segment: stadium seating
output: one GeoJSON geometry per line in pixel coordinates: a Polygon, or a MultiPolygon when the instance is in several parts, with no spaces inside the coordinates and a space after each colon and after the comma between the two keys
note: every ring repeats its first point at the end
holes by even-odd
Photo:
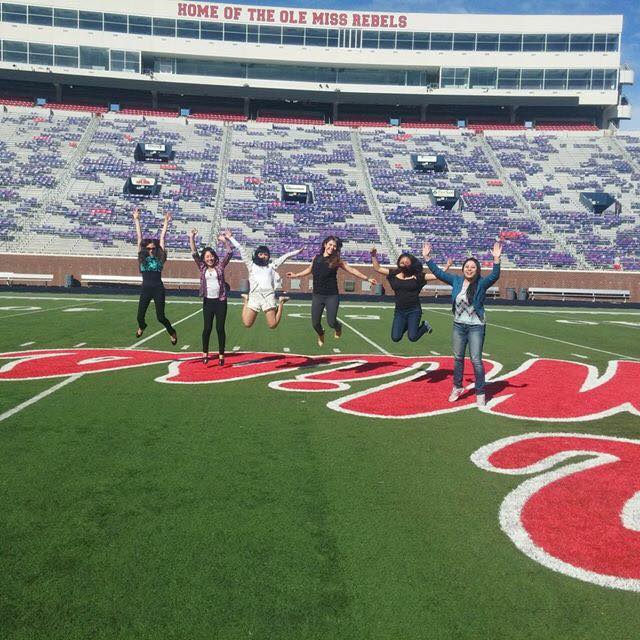
{"type": "Polygon", "coordinates": [[[524,268],[563,268],[640,269],[639,185],[640,138],[581,130],[546,132],[486,129],[480,137],[468,129],[445,130],[446,121],[414,124],[443,126],[443,131],[375,126],[377,119],[348,121],[368,124],[356,134],[342,127],[268,122],[238,122],[239,113],[194,113],[188,126],[184,118],[151,118],[153,111],[137,110],[138,114],[104,113],[99,119],[73,110],[89,106],[49,104],[53,115],[45,107],[6,105],[10,110],[0,114],[0,246],[2,250],[98,255],[131,255],[135,241],[130,215],[134,202],[122,194],[123,183],[132,173],[158,178],[163,188],[158,198],[142,201],[144,234],[157,235],[165,210],[175,218],[167,240],[171,249],[186,256],[188,249],[187,231],[195,225],[206,237],[219,225],[230,225],[240,240],[250,246],[264,242],[277,254],[303,246],[302,260],[312,257],[322,236],[334,233],[346,239],[344,254],[349,261],[368,262],[372,243],[385,253],[382,231],[398,252],[407,248],[418,253],[425,237],[433,241],[439,262],[449,257],[459,262],[470,252],[487,262],[491,245],[497,237],[506,241],[506,265],[524,268]],[[137,142],[172,142],[177,152],[176,162],[164,164],[135,163],[132,153],[137,142]],[[314,197],[314,204],[284,204],[280,199],[281,183],[310,184],[314,197]],[[418,172],[411,168],[411,153],[444,154],[448,165],[445,173],[418,172]],[[596,215],[579,202],[582,191],[606,191],[620,203],[596,215]],[[433,188],[455,189],[461,198],[452,211],[437,207],[430,194],[433,188]],[[369,208],[364,188],[368,178],[384,222],[384,230],[369,208]],[[352,135],[357,135],[368,176],[356,162],[352,135]],[[219,176],[224,175],[224,197],[214,213],[219,176]],[[228,157],[221,158],[224,127],[229,129],[228,157]],[[228,123],[205,122],[205,118],[226,119],[228,123]]]}

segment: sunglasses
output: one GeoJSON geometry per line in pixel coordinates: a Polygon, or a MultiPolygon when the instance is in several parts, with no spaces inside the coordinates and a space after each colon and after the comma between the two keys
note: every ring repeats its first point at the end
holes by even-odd
{"type": "Polygon", "coordinates": [[[147,246],[146,249],[148,251],[152,251],[156,250],[156,247],[154,246],[147,246]]]}

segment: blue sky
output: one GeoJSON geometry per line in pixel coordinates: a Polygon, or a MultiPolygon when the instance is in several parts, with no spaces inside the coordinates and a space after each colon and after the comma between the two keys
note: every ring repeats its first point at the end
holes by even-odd
{"type": "Polygon", "coordinates": [[[622,128],[640,130],[640,50],[640,0],[521,0],[517,3],[512,0],[449,0],[445,3],[440,0],[396,0],[392,2],[379,0],[338,1],[334,0],[243,0],[248,4],[293,7],[308,7],[347,10],[389,11],[398,12],[492,13],[503,14],[513,13],[526,14],[624,14],[624,25],[622,39],[622,63],[629,63],[636,70],[636,84],[626,88],[625,93],[633,106],[633,117],[631,121],[623,122],[622,128]]]}

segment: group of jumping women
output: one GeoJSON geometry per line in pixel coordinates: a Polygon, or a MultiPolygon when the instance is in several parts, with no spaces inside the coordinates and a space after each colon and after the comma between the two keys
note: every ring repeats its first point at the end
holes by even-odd
{"type": "MultiPolygon", "coordinates": [[[[396,343],[406,334],[411,343],[432,332],[432,326],[423,318],[419,294],[428,281],[440,280],[452,286],[453,338],[454,369],[452,390],[449,400],[454,403],[463,393],[464,359],[467,345],[474,372],[476,400],[479,406],[485,405],[485,378],[482,355],[486,326],[484,303],[487,291],[499,278],[502,247],[497,241],[492,248],[493,268],[488,275],[482,276],[480,263],[475,257],[469,257],[462,263],[462,275],[450,275],[451,260],[441,269],[431,258],[431,245],[426,241],[421,251],[425,264],[411,253],[401,253],[394,268],[381,267],[375,247],[371,251],[372,266],[376,272],[386,277],[395,298],[395,308],[390,337],[396,343]]],[[[218,340],[218,364],[223,367],[225,361],[227,302],[229,287],[225,280],[225,269],[237,249],[248,270],[249,294],[243,294],[242,323],[251,328],[260,312],[264,313],[268,328],[275,329],[281,322],[284,304],[290,299],[285,295],[275,296],[282,283],[277,270],[283,263],[301,253],[302,249],[287,253],[272,261],[268,246],[260,245],[252,252],[238,242],[228,230],[218,236],[218,241],[225,246],[225,255],[221,259],[213,247],[207,246],[198,252],[196,245],[197,230],[192,228],[189,237],[192,256],[200,274],[199,294],[203,301],[202,361],[206,365],[210,360],[209,344],[214,322],[218,340]]],[[[378,283],[341,259],[342,240],[335,236],[329,236],[323,240],[320,250],[307,267],[298,272],[286,272],[286,278],[299,278],[312,274],[313,284],[311,319],[319,347],[325,344],[325,332],[321,322],[323,314],[336,339],[341,338],[342,326],[338,319],[339,295],[337,274],[340,269],[373,285],[378,283]]],[[[150,301],[154,300],[157,319],[166,329],[173,345],[177,344],[177,333],[165,315],[165,291],[161,275],[167,256],[165,240],[171,217],[167,213],[158,239],[143,239],[140,223],[140,212],[137,208],[133,214],[137,237],[139,267],[143,280],[138,309],[136,337],[141,337],[146,327],[145,317],[150,301]]]]}

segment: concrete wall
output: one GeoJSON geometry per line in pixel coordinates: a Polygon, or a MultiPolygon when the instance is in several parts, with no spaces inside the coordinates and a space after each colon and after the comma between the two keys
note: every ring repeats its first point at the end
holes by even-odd
{"type": "MultiPolygon", "coordinates": [[[[498,284],[502,297],[506,297],[506,288],[554,287],[609,289],[627,289],[631,291],[631,302],[640,302],[640,272],[595,271],[523,270],[508,270],[504,269],[498,284]]],[[[136,258],[96,258],[68,256],[47,256],[16,254],[0,254],[0,272],[31,273],[49,273],[54,275],[54,285],[63,286],[66,274],[72,275],[79,280],[82,274],[125,275],[139,275],[136,258]]],[[[198,278],[198,271],[193,261],[181,259],[169,259],[163,272],[166,277],[179,277],[198,278]]],[[[246,268],[241,261],[232,261],[226,270],[227,279],[233,290],[238,290],[242,279],[247,277],[246,268]]],[[[282,276],[289,270],[298,271],[304,266],[299,263],[288,263],[279,269],[282,276]]],[[[374,273],[370,266],[357,266],[364,274],[376,277],[385,285],[385,279],[374,273]]],[[[339,275],[340,288],[344,292],[344,279],[354,279],[340,270],[339,275]]],[[[304,278],[300,291],[309,292],[308,278],[304,278]]],[[[362,283],[357,279],[355,293],[362,293],[362,283]]],[[[289,287],[289,281],[284,278],[285,289],[289,287]]]]}

